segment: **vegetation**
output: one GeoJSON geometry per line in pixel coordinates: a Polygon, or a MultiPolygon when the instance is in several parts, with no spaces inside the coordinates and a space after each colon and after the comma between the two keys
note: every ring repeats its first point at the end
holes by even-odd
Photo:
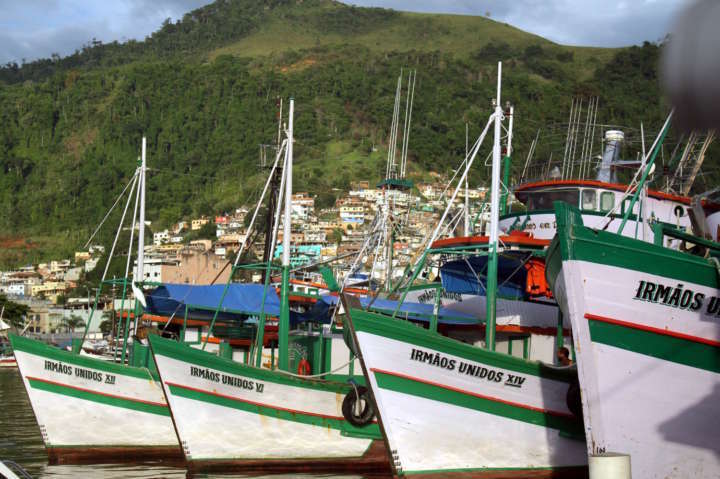
{"type": "MultiPolygon", "coordinates": [[[[277,135],[277,98],[296,98],[295,188],[317,194],[319,205],[327,206],[355,179],[379,180],[383,172],[397,76],[407,66],[418,70],[409,155],[410,176],[422,181],[432,171],[446,173],[457,165],[465,150],[465,123],[476,136],[487,120],[494,91],[497,60],[504,60],[503,97],[516,105],[515,157],[524,158],[539,126],[566,120],[572,95],[601,97],[598,121],[657,130],[666,112],[657,84],[658,45],[650,44],[620,50],[564,47],[486,18],[446,15],[426,15],[353,7],[327,0],[221,0],[189,13],[176,23],[167,21],[145,41],[105,44],[93,40],[73,55],[0,67],[0,226],[17,247],[0,250],[0,264],[16,264],[71,252],[82,245],[134,173],[142,135],[148,136],[148,218],[157,231],[180,219],[226,211],[258,197],[266,172],[258,168],[258,144],[273,142],[277,135]]],[[[123,275],[125,261],[120,257],[107,276],[123,275]]],[[[114,231],[104,227],[98,241],[110,245],[114,231]]],[[[482,181],[487,173],[481,166],[473,174],[472,182],[482,181]]],[[[547,155],[551,148],[541,141],[535,156],[547,155]]]]}
{"type": "Polygon", "coordinates": [[[73,314],[65,318],[61,321],[61,325],[66,328],[66,332],[74,332],[78,328],[85,326],[85,321],[79,316],[73,314]]]}
{"type": "Polygon", "coordinates": [[[112,312],[108,311],[104,311],[102,315],[102,319],[99,325],[99,329],[105,337],[113,332],[115,321],[112,312]]]}
{"type": "Polygon", "coordinates": [[[0,294],[0,309],[4,310],[1,318],[11,326],[21,330],[24,327],[27,313],[29,312],[29,306],[14,302],[8,299],[4,294],[0,294]]]}

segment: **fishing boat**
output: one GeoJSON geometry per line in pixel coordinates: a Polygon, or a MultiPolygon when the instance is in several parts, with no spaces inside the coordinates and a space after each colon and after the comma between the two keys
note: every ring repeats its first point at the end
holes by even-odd
{"type": "MultiPolygon", "coordinates": [[[[635,187],[634,182],[622,183],[619,171],[623,168],[642,168],[641,162],[621,159],[624,145],[630,145],[629,136],[633,132],[625,132],[615,125],[597,125],[598,98],[591,98],[587,103],[587,110],[583,111],[583,99],[573,99],[562,160],[552,161],[552,154],[541,162],[532,162],[538,136],[532,144],[518,184],[513,188],[514,198],[523,205],[515,211],[501,211],[500,229],[505,235],[515,231],[523,231],[538,239],[549,241],[555,236],[556,228],[553,202],[562,201],[579,208],[585,226],[617,233],[630,203],[625,193],[635,187]],[[594,135],[596,128],[604,130],[602,137],[603,151],[597,151],[594,146],[601,143],[594,135]],[[586,122],[580,121],[585,114],[586,122]]],[[[692,224],[686,210],[693,205],[688,193],[715,137],[713,133],[704,136],[692,133],[682,149],[679,142],[671,157],[677,161],[677,168],[661,188],[645,188],[639,201],[635,203],[621,234],[653,242],[651,223],[661,222],[680,228],[690,228],[692,224]]],[[[707,217],[708,231],[717,242],[720,211],[717,204],[701,200],[696,208],[702,209],[707,217]]],[[[646,158],[642,126],[637,143],[642,143],[642,157],[646,158]]],[[[667,238],[669,245],[679,248],[680,242],[667,238]]],[[[503,184],[508,184],[509,176],[507,167],[503,184]]],[[[655,151],[655,142],[648,151],[655,151]]]]}
{"type": "MultiPolygon", "coordinates": [[[[508,213],[501,218],[501,230],[508,232],[519,230],[532,234],[534,238],[549,241],[554,237],[556,230],[555,216],[552,207],[553,201],[562,201],[577,207],[580,211],[586,226],[593,228],[603,228],[607,231],[617,232],[627,205],[621,201],[629,185],[591,180],[551,180],[526,183],[515,187],[515,197],[524,204],[528,210],[508,213]]],[[[644,216],[682,228],[691,228],[691,222],[686,212],[691,203],[691,198],[648,188],[644,216]]],[[[638,222],[639,232],[635,228],[637,207],[628,227],[621,234],[630,237],[640,237],[652,242],[653,235],[648,223],[638,222]]],[[[717,240],[717,228],[720,223],[720,215],[714,215],[718,210],[716,205],[704,202],[702,206],[713,220],[710,229],[713,233],[713,238],[717,240]]]]}
{"type": "MultiPolygon", "coordinates": [[[[389,467],[388,457],[371,409],[367,406],[359,408],[360,416],[351,423],[343,413],[352,412],[357,384],[363,376],[353,374],[356,360],[344,345],[341,332],[332,326],[313,329],[312,325],[304,328],[291,323],[289,273],[290,267],[293,125],[294,103],[291,99],[286,139],[279,148],[276,162],[284,155],[283,178],[285,203],[283,227],[282,284],[278,318],[277,349],[277,368],[273,358],[267,369],[260,366],[266,316],[277,314],[268,307],[259,316],[257,346],[247,363],[235,361],[154,336],[150,336],[150,345],[189,470],[241,470],[246,472],[319,471],[386,472],[389,467]]],[[[217,311],[231,308],[227,292],[232,289],[229,281],[218,301],[217,311]]],[[[276,214],[275,226],[277,231],[280,215],[276,214]]],[[[271,274],[266,274],[265,292],[271,274]]]]}
{"type": "Polygon", "coordinates": [[[475,347],[416,326],[408,322],[350,307],[349,322],[352,326],[360,358],[377,408],[379,421],[393,459],[394,472],[399,475],[421,474],[425,477],[490,477],[494,474],[516,472],[519,477],[546,472],[548,476],[583,477],[587,460],[581,420],[570,411],[566,402],[567,393],[575,377],[575,371],[548,367],[541,363],[475,347]]]}
{"type": "Polygon", "coordinates": [[[182,457],[172,425],[168,408],[156,375],[146,367],[134,367],[61,350],[33,339],[10,335],[20,372],[51,463],[136,461],[153,459],[178,460],[182,457]]]}
{"type": "MultiPolygon", "coordinates": [[[[359,302],[348,296],[346,307],[354,341],[378,415],[378,420],[393,459],[394,473],[398,476],[421,474],[425,477],[495,477],[499,474],[538,477],[581,476],[586,473],[587,455],[578,408],[566,398],[577,377],[573,368],[561,368],[495,351],[495,326],[498,283],[498,238],[500,147],[501,122],[505,113],[500,106],[500,65],[498,65],[498,90],[494,111],[465,164],[465,169],[450,200],[452,204],[490,127],[495,126],[495,140],[493,148],[490,234],[487,240],[486,322],[484,347],[479,347],[439,334],[432,323],[427,330],[414,324],[362,309],[359,302]]],[[[435,230],[440,229],[448,209],[435,230]]]]}
{"type": "Polygon", "coordinates": [[[655,225],[655,242],[651,244],[615,233],[595,230],[584,225],[584,218],[576,208],[556,203],[557,235],[547,254],[547,278],[562,309],[571,321],[582,397],[588,453],[592,455],[618,454],[629,455],[633,478],[714,478],[720,476],[720,431],[714,420],[720,413],[720,329],[717,318],[720,302],[717,261],[720,244],[659,223],[655,225]],[[668,237],[692,245],[696,254],[667,248],[663,245],[668,237]]]}
{"type": "Polygon", "coordinates": [[[16,368],[17,366],[17,362],[13,354],[3,354],[1,355],[0,356],[0,368],[16,368]]]}
{"type": "MultiPolygon", "coordinates": [[[[126,353],[129,332],[133,327],[127,314],[122,352],[116,350],[117,362],[81,354],[82,344],[92,321],[92,314],[87,323],[83,339],[74,342],[73,351],[64,351],[36,340],[11,334],[9,336],[21,375],[51,463],[140,461],[145,460],[182,460],[182,454],[175,434],[167,405],[152,362],[148,360],[147,347],[135,341],[126,365],[126,353]]],[[[138,225],[138,263],[141,278],[143,246],[146,155],[146,141],[142,140],[142,161],[124,192],[129,188],[128,198],[116,236],[120,234],[128,207],[135,192],[136,205],[131,235],[138,225]]],[[[131,283],[137,300],[143,296],[138,286],[131,283]]],[[[98,287],[93,314],[96,310],[101,291],[98,287]]],[[[129,280],[120,280],[125,293],[129,280]]],[[[106,267],[101,284],[105,284],[106,267]]],[[[128,268],[131,254],[128,250],[128,268]]],[[[134,245],[131,236],[130,249],[134,245]]]]}

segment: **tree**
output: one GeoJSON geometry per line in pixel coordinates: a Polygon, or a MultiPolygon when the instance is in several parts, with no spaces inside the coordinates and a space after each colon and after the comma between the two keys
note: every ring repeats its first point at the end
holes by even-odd
{"type": "Polygon", "coordinates": [[[99,327],[100,330],[104,336],[111,334],[113,330],[114,322],[112,316],[112,312],[104,311],[102,315],[103,320],[100,322],[99,327]]]}
{"type": "Polygon", "coordinates": [[[214,240],[216,237],[216,225],[211,221],[202,226],[199,230],[191,231],[185,237],[186,241],[191,241],[203,239],[207,239],[214,240]]]}
{"type": "Polygon", "coordinates": [[[5,295],[0,294],[0,308],[3,312],[2,319],[17,329],[24,327],[25,320],[30,308],[26,305],[21,304],[8,300],[5,295]]]}
{"type": "Polygon", "coordinates": [[[67,328],[67,332],[74,332],[77,328],[85,326],[85,321],[79,316],[74,314],[62,320],[62,324],[67,328]]]}
{"type": "Polygon", "coordinates": [[[339,247],[343,239],[343,230],[340,228],[334,228],[331,233],[331,240],[339,247]]]}

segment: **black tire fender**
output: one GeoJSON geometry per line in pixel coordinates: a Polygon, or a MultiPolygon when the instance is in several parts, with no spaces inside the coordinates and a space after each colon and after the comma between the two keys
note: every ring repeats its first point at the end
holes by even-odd
{"type": "Polygon", "coordinates": [[[579,383],[577,380],[573,380],[570,384],[567,391],[566,396],[566,404],[571,413],[576,417],[582,419],[583,415],[582,403],[581,398],[581,391],[579,383]]]}
{"type": "Polygon", "coordinates": [[[358,427],[362,427],[366,426],[372,422],[375,415],[374,408],[370,398],[370,393],[365,386],[358,386],[348,392],[342,402],[342,413],[344,418],[352,425],[358,427]],[[358,411],[357,403],[360,400],[362,410],[358,411]]]}

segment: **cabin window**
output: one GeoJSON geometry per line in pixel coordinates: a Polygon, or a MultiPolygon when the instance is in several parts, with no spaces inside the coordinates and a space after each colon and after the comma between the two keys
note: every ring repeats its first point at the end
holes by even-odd
{"type": "Polygon", "coordinates": [[[614,201],[615,197],[614,193],[610,192],[602,192],[600,196],[600,210],[604,212],[611,211],[614,207],[614,201]]]}
{"type": "Polygon", "coordinates": [[[596,195],[596,191],[591,189],[583,189],[582,194],[581,209],[586,210],[594,210],[597,208],[596,203],[597,200],[596,195]]]}
{"type": "Polygon", "coordinates": [[[554,201],[563,201],[573,206],[577,206],[579,202],[579,189],[558,189],[549,191],[528,192],[527,210],[552,210],[554,201]]]}
{"type": "MultiPolygon", "coordinates": [[[[621,206],[621,211],[623,215],[624,215],[627,210],[628,210],[630,206],[631,200],[630,198],[626,198],[622,201],[621,206]]],[[[637,213],[637,208],[638,210],[639,204],[635,203],[635,205],[633,213],[637,213]]]]}

